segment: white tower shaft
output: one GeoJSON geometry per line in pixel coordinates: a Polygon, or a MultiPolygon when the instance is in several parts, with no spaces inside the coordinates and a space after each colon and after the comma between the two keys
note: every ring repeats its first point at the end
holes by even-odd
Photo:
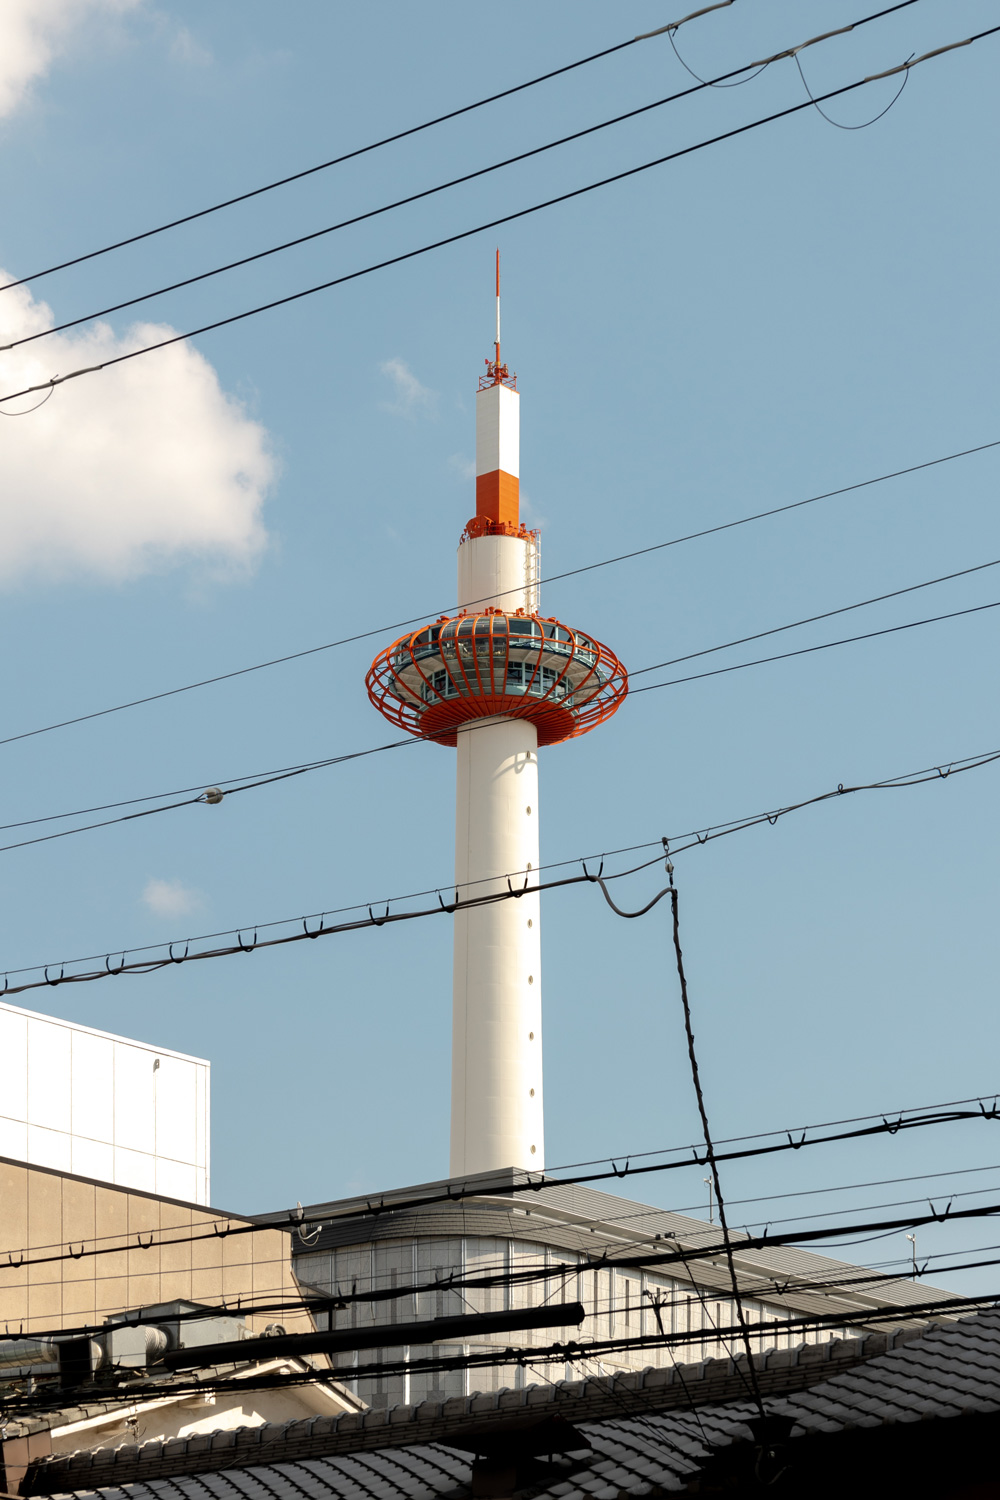
{"type": "MultiPolygon", "coordinates": [[[[456,914],[454,943],[451,1177],[459,1177],[505,1167],[540,1168],[544,1165],[539,904],[535,894],[456,914]]],[[[537,730],[527,720],[501,717],[473,721],[458,731],[456,826],[456,884],[463,896],[484,894],[536,883],[539,859],[537,730]]],[[[499,524],[493,534],[465,538],[458,550],[459,609],[536,610],[530,537],[512,533],[517,515],[518,453],[518,393],[497,382],[477,396],[477,513],[499,524]]]]}

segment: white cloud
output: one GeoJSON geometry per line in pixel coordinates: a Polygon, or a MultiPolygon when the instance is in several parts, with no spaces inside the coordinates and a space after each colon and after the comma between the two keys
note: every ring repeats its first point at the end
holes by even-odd
{"type": "Polygon", "coordinates": [[[10,114],[23,102],[32,84],[46,73],[55,55],[64,49],[76,29],[85,22],[98,18],[112,18],[137,9],[143,0],[0,0],[0,118],[10,114]]]}
{"type": "MultiPolygon", "coordinates": [[[[43,407],[24,416],[0,417],[0,585],[32,577],[82,576],[120,581],[181,562],[198,562],[222,573],[245,572],[254,564],[268,540],[259,513],[275,471],[266,433],[220,385],[215,369],[199,351],[184,342],[58,387],[43,407]]],[[[170,336],[170,327],[140,323],[119,337],[104,323],[76,335],[56,334],[0,356],[0,396],[170,336]]],[[[0,292],[0,345],[52,326],[51,310],[22,287],[0,292]]],[[[5,414],[30,407],[39,400],[34,396],[0,406],[5,414]]]]}
{"type": "Polygon", "coordinates": [[[168,880],[151,877],[144,888],[141,899],[151,912],[160,916],[177,917],[191,913],[203,906],[202,894],[195,889],[184,886],[179,880],[168,880]]]}
{"type": "Polygon", "coordinates": [[[421,414],[430,414],[436,405],[437,393],[423,385],[417,378],[403,359],[397,356],[383,362],[380,366],[381,373],[387,377],[393,385],[395,398],[392,402],[381,403],[382,409],[412,419],[421,414]]]}

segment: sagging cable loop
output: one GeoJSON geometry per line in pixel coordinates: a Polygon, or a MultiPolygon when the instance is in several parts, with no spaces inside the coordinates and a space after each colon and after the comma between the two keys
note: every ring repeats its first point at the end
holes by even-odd
{"type": "Polygon", "coordinates": [[[598,876],[589,878],[599,885],[608,904],[618,917],[629,919],[640,917],[648,913],[662,899],[670,893],[671,886],[663,888],[643,907],[635,911],[626,911],[618,907],[612,898],[603,879],[598,876]]]}
{"type": "Polygon", "coordinates": [[[792,56],[804,88],[817,113],[828,123],[838,129],[853,131],[868,128],[884,117],[892,108],[901,96],[909,77],[909,71],[904,72],[903,81],[890,102],[877,114],[868,120],[854,125],[849,125],[836,121],[824,111],[814,97],[805,78],[803,69],[797,53],[799,49],[793,49],[788,55],[792,56]]]}

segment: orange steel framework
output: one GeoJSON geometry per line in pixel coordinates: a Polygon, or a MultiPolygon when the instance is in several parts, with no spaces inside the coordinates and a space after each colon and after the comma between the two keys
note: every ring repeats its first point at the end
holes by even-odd
{"type": "Polygon", "coordinates": [[[606,646],[550,617],[491,609],[481,613],[444,617],[396,640],[375,659],[365,679],[370,701],[389,721],[410,733],[454,746],[458,727],[472,720],[496,716],[527,719],[536,726],[539,747],[581,736],[609,718],[618,708],[629,690],[626,669],[606,646]]]}

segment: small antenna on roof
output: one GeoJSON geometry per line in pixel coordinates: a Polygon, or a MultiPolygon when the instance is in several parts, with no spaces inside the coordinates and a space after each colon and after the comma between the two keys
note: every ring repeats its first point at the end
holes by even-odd
{"type": "Polygon", "coordinates": [[[501,362],[500,355],[501,328],[500,323],[500,252],[498,247],[496,253],[496,325],[495,348],[495,363],[499,367],[501,362]]]}

